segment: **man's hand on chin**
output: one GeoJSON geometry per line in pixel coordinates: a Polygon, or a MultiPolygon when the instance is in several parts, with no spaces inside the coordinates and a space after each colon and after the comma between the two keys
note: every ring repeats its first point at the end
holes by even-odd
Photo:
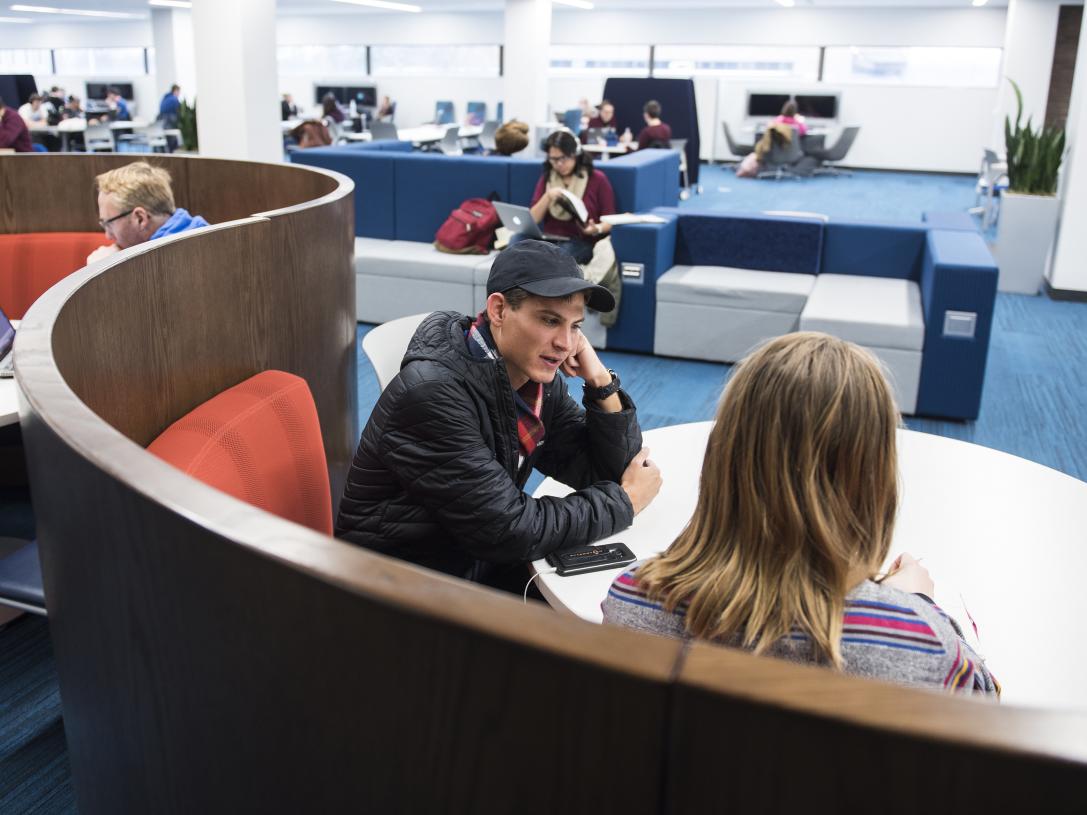
{"type": "Polygon", "coordinates": [[[119,247],[115,244],[109,244],[96,249],[87,257],[86,262],[88,264],[104,259],[120,251],[119,247]]]}
{"type": "Polygon", "coordinates": [[[606,386],[611,380],[611,374],[600,360],[595,351],[584,335],[579,334],[578,346],[572,354],[563,362],[561,369],[566,375],[580,377],[589,385],[597,387],[606,386]]]}

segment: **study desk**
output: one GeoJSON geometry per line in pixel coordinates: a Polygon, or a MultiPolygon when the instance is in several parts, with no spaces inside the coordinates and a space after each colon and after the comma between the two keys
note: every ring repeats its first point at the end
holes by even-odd
{"type": "Polygon", "coordinates": [[[628,144],[622,144],[610,145],[595,143],[587,143],[582,145],[582,149],[586,152],[601,156],[601,160],[606,161],[613,155],[624,155],[631,151],[628,144]]]}
{"type": "MultiPolygon", "coordinates": [[[[41,132],[61,136],[61,152],[68,152],[70,134],[84,133],[87,128],[87,121],[83,118],[71,118],[62,120],[56,125],[34,128],[33,132],[41,132]]],[[[114,121],[109,123],[109,129],[113,132],[127,130],[135,131],[147,129],[152,126],[155,122],[144,120],[130,120],[128,121],[114,121]]],[[[181,141],[181,130],[175,129],[163,129],[163,135],[174,137],[181,141]]]]}
{"type": "MultiPolygon", "coordinates": [[[[900,506],[890,558],[905,550],[922,560],[935,582],[935,601],[958,621],[1003,686],[1004,702],[1049,708],[1087,710],[1087,649],[1078,624],[1087,617],[1087,593],[1080,585],[1087,574],[1087,483],[1030,461],[984,447],[929,434],[899,430],[900,506]],[[978,628],[974,637],[971,616],[978,628]]],[[[640,560],[662,552],[684,527],[695,507],[702,461],[711,422],[671,426],[645,432],[643,441],[663,473],[663,487],[654,502],[637,516],[632,527],[601,542],[625,542],[640,560]]],[[[617,571],[612,570],[571,577],[543,573],[551,568],[541,559],[534,563],[541,592],[553,607],[591,621],[602,621],[600,606],[617,571]]],[[[536,491],[535,497],[565,495],[572,490],[548,478],[536,491]]]]}
{"type": "MultiPolygon", "coordinates": [[[[404,141],[410,141],[414,144],[424,145],[437,143],[443,139],[447,130],[452,125],[423,125],[418,127],[398,129],[397,134],[398,139],[404,141]]],[[[483,127],[474,125],[461,125],[458,130],[458,138],[468,138],[480,135],[483,127]]]]}

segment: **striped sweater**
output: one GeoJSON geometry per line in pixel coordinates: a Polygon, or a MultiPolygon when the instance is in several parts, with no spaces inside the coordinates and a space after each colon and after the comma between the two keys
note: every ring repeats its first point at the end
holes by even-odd
{"type": "MultiPolygon", "coordinates": [[[[999,686],[980,658],[964,640],[956,622],[926,598],[867,580],[846,596],[841,650],[845,672],[905,684],[942,688],[950,692],[960,691],[999,695],[999,686]]],[[[673,612],[666,612],[660,604],[648,598],[637,581],[635,570],[629,570],[616,577],[602,606],[605,622],[654,633],[686,637],[685,622],[686,607],[683,603],[673,612]]],[[[812,644],[808,635],[797,629],[768,649],[767,654],[803,663],[815,661],[812,644]]]]}

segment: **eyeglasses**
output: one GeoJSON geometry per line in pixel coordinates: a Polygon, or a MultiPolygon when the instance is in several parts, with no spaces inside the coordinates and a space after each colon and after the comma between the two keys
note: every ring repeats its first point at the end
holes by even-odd
{"type": "Polygon", "coordinates": [[[103,219],[98,220],[100,227],[104,230],[111,224],[116,221],[131,214],[134,210],[133,208],[110,218],[102,220],[103,219]]]}
{"type": "Polygon", "coordinates": [[[548,162],[554,166],[566,161],[573,161],[575,157],[573,156],[562,155],[560,156],[548,156],[548,162]]]}

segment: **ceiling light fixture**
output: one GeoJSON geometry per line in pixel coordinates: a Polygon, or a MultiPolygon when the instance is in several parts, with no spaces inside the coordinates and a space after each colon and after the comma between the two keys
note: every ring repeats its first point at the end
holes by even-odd
{"type": "Polygon", "coordinates": [[[33,22],[33,20],[29,18],[7,17],[0,17],[0,24],[28,24],[33,22]]]}
{"type": "Polygon", "coordinates": [[[69,15],[116,19],[138,19],[145,18],[144,15],[120,12],[74,9],[24,5],[13,5],[9,7],[13,11],[48,14],[69,15]]]}
{"type": "Polygon", "coordinates": [[[382,9],[386,10],[418,13],[423,10],[420,6],[410,4],[395,2],[390,2],[387,0],[332,0],[332,2],[336,2],[382,9]]]}
{"type": "Polygon", "coordinates": [[[775,0],[778,4],[784,7],[788,7],[790,8],[795,6],[795,0],[775,0]]]}
{"type": "Polygon", "coordinates": [[[157,7],[183,8],[188,9],[192,9],[192,2],[189,0],[149,0],[149,5],[157,7]]]}
{"type": "Polygon", "coordinates": [[[559,4],[585,10],[591,10],[594,8],[594,4],[585,0],[552,0],[552,4],[559,4]]]}
{"type": "Polygon", "coordinates": [[[980,7],[984,6],[987,2],[987,0],[972,0],[972,5],[975,7],[980,7]]]}

